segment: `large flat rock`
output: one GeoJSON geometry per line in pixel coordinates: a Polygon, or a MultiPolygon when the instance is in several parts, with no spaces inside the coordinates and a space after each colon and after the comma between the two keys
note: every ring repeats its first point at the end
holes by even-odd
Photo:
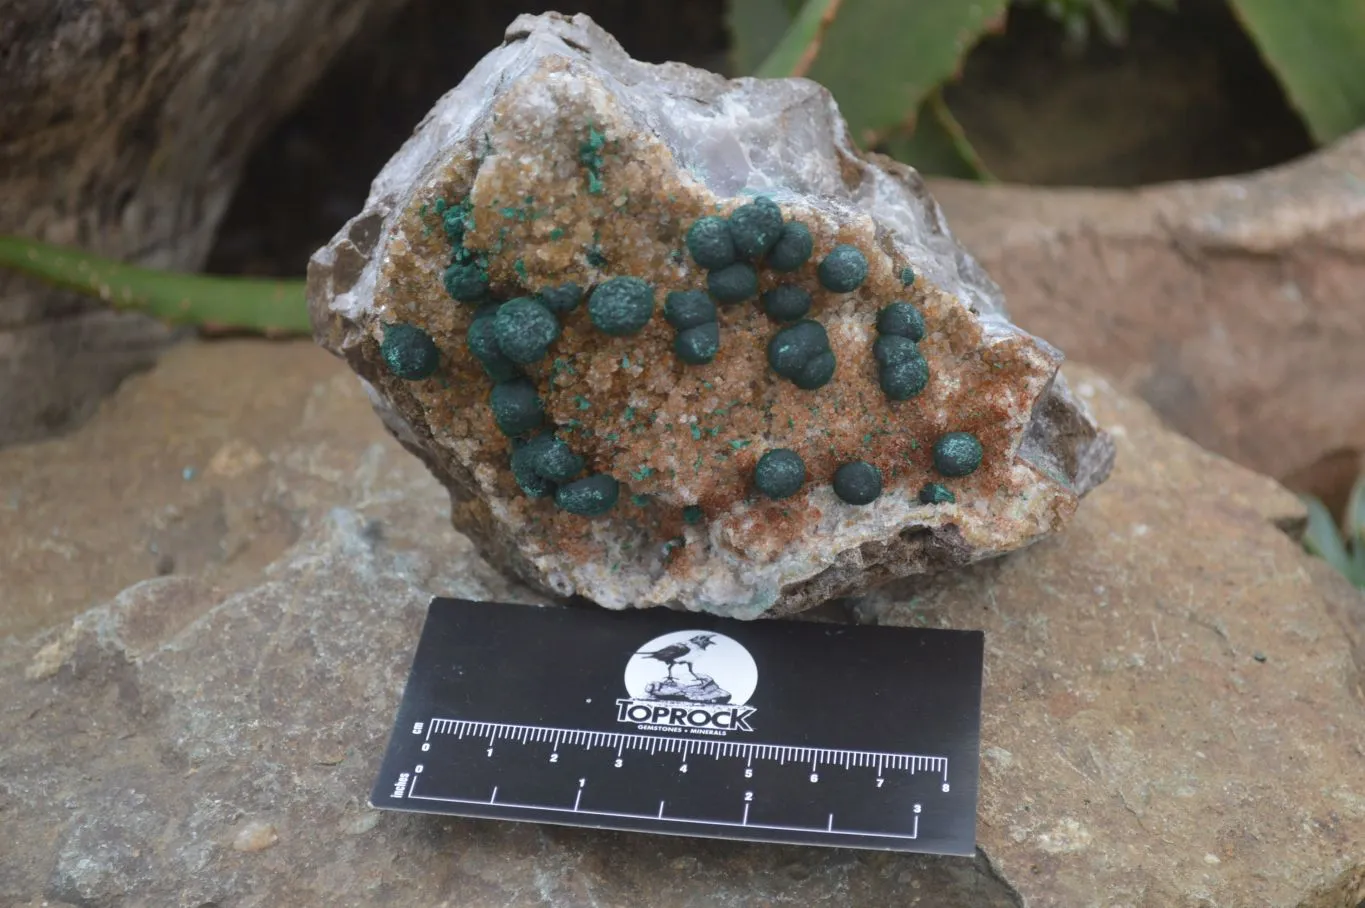
{"type": "MultiPolygon", "coordinates": [[[[1365,701],[1361,691],[1362,597],[1302,552],[1286,532],[1302,519],[1297,503],[1280,488],[1164,431],[1152,413],[1080,367],[1069,375],[1120,445],[1117,469],[1063,536],[933,584],[848,603],[845,614],[872,620],[986,629],[988,639],[979,853],[975,860],[753,845],[378,813],[364,806],[427,601],[432,593],[534,602],[532,594],[497,576],[449,526],[443,489],[381,429],[345,369],[304,346],[236,342],[179,349],[108,405],[131,427],[181,425],[183,451],[218,452],[237,430],[259,454],[249,469],[206,468],[180,486],[236,491],[237,502],[289,500],[297,541],[281,542],[269,567],[232,572],[232,554],[209,566],[147,577],[118,592],[127,572],[92,576],[86,598],[104,603],[35,636],[0,643],[0,826],[0,905],[255,905],[665,906],[856,904],[874,906],[1286,906],[1352,908],[1365,896],[1365,701]],[[192,404],[182,390],[194,373],[241,378],[196,385],[192,404]],[[271,388],[289,388],[294,401],[271,399],[271,388]],[[234,403],[255,393],[259,410],[234,403]]],[[[46,488],[55,503],[76,470],[127,482],[155,454],[131,432],[93,443],[103,414],[66,443],[45,443],[24,456],[25,489],[46,488]]],[[[47,517],[139,533],[136,514],[104,504],[46,510],[47,517]]],[[[6,566],[6,604],[51,578],[15,572],[6,566]]],[[[147,508],[182,489],[153,484],[139,488],[147,508]]],[[[110,562],[132,561],[132,548],[107,547],[110,562]]],[[[36,536],[55,527],[33,517],[24,527],[36,536]]],[[[0,453],[0,476],[13,469],[14,450],[0,453]]]]}

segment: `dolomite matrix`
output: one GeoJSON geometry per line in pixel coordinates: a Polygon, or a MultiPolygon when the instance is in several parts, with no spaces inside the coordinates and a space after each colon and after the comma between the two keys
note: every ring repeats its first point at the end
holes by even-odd
{"type": "Polygon", "coordinates": [[[1061,353],[1007,321],[998,289],[953,238],[913,169],[854,149],[830,94],[809,80],[730,80],[677,64],[637,63],[586,16],[518,17],[498,47],[440,101],[374,181],[367,204],[309,264],[308,295],[317,338],[358,372],[387,428],[440,478],[451,494],[453,521],[495,563],[557,596],[579,594],[610,608],[664,605],[746,618],[788,614],[896,577],[957,566],[1017,549],[1059,530],[1112,464],[1113,446],[1058,375],[1061,353]]]}

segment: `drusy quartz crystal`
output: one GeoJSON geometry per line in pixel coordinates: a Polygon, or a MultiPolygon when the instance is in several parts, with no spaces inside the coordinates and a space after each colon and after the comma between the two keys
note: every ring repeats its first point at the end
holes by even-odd
{"type": "Polygon", "coordinates": [[[727,79],[686,66],[638,63],[589,19],[552,14],[518,17],[497,47],[439,102],[379,174],[364,207],[309,264],[309,301],[318,339],[355,369],[388,429],[450,490],[453,522],[494,565],[555,596],[580,595],[610,608],[665,606],[748,618],[789,614],[894,577],[963,565],[1011,551],[1062,529],[1084,494],[1107,476],[1113,448],[1059,374],[1060,352],[1009,323],[997,288],[953,238],[918,175],[906,166],[856,150],[829,94],[809,80],[727,79]]]}

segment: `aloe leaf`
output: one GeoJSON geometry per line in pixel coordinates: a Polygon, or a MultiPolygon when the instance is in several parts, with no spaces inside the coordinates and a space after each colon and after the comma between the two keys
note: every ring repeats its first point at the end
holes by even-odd
{"type": "Polygon", "coordinates": [[[736,74],[741,75],[754,74],[777,46],[790,26],[794,15],[789,9],[789,0],[731,0],[726,7],[726,21],[731,40],[731,63],[736,74]]]}
{"type": "Polygon", "coordinates": [[[1230,6],[1280,82],[1293,106],[1301,113],[1313,138],[1325,144],[1365,123],[1365,4],[1359,0],[1231,0],[1230,6]]]}
{"type": "Polygon", "coordinates": [[[1008,0],[843,0],[823,37],[816,58],[806,75],[827,87],[835,97],[855,139],[865,146],[875,145],[878,137],[896,129],[943,83],[955,76],[964,57],[983,35],[1000,27],[1008,0]]]}
{"type": "MultiPolygon", "coordinates": [[[[764,61],[755,71],[755,75],[764,78],[777,78],[795,75],[805,75],[811,60],[818,59],[818,54],[824,50],[823,39],[842,11],[848,4],[839,0],[808,0],[793,19],[786,32],[764,61]]],[[[833,89],[825,82],[825,87],[833,89]]]]}
{"type": "Polygon", "coordinates": [[[913,126],[907,126],[890,135],[880,146],[881,151],[925,173],[964,179],[993,181],[994,177],[968,141],[962,128],[943,99],[940,92],[935,91],[921,106],[913,126]]]}
{"type": "Polygon", "coordinates": [[[1308,511],[1308,522],[1303,541],[1305,548],[1311,553],[1321,557],[1346,577],[1351,578],[1354,572],[1350,557],[1332,515],[1321,501],[1311,496],[1300,496],[1308,511]]]}
{"type": "Polygon", "coordinates": [[[1345,510],[1344,519],[1345,534],[1352,540],[1354,548],[1357,554],[1365,554],[1365,473],[1362,473],[1356,480],[1349,494],[1345,510]]]}
{"type": "Polygon", "coordinates": [[[303,282],[199,275],[141,268],[92,254],[15,236],[0,236],[0,266],[30,275],[49,284],[97,298],[113,308],[140,311],[166,322],[249,329],[278,334],[311,334],[303,282]]]}

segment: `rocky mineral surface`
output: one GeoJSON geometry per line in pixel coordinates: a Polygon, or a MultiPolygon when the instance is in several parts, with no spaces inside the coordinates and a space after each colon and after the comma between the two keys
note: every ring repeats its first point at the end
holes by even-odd
{"type": "Polygon", "coordinates": [[[558,595],[580,594],[608,607],[667,605],[746,617],[790,613],[890,578],[973,562],[1019,548],[1060,529],[1111,466],[1113,446],[1057,374],[1061,353],[1009,323],[996,287],[953,239],[916,173],[891,161],[857,154],[829,94],[807,80],[729,80],[685,66],[637,63],[589,19],[551,14],[516,19],[504,42],[443,98],[375,181],[366,207],[309,264],[309,299],[318,339],[360,374],[389,430],[433,470],[453,496],[453,520],[497,564],[558,595]]]}

